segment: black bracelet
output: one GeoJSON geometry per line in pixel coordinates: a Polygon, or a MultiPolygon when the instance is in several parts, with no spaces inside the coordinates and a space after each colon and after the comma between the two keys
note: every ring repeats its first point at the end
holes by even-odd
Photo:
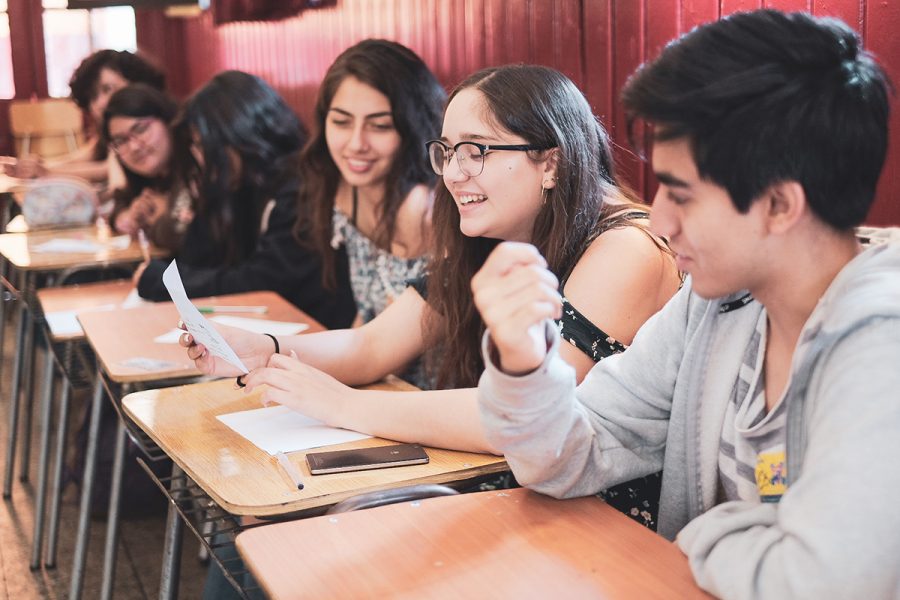
{"type": "MultiPolygon", "coordinates": [[[[274,335],[267,333],[263,333],[263,335],[270,337],[274,343],[275,347],[275,354],[280,354],[280,345],[277,339],[274,335]]],[[[241,377],[240,375],[236,377],[236,386],[239,388],[243,388],[247,386],[241,381],[241,377]]]]}
{"type": "Polygon", "coordinates": [[[280,354],[280,345],[277,339],[274,335],[267,333],[262,334],[269,337],[270,337],[274,343],[275,347],[275,354],[280,354]]]}

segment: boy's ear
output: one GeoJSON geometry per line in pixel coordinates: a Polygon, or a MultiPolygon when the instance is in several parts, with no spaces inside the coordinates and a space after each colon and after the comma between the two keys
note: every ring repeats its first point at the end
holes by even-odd
{"type": "Polygon", "coordinates": [[[544,161],[544,170],[542,180],[542,187],[546,189],[550,189],[556,186],[557,180],[557,168],[559,161],[559,149],[552,149],[547,152],[544,161]]]}
{"type": "Polygon", "coordinates": [[[765,195],[768,228],[771,233],[785,233],[794,227],[806,213],[808,209],[807,199],[803,188],[797,181],[785,181],[771,185],[765,195]]]}

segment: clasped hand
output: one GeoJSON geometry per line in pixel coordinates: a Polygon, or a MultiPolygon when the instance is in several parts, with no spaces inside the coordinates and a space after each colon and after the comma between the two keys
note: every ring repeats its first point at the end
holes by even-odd
{"type": "Polygon", "coordinates": [[[555,275],[547,269],[547,263],[535,247],[529,244],[514,242],[504,242],[497,246],[473,278],[471,284],[475,303],[490,333],[491,339],[499,354],[500,367],[504,372],[514,375],[521,375],[534,370],[543,362],[548,349],[544,323],[548,319],[557,319],[561,317],[562,301],[558,289],[559,284],[555,275]]]}

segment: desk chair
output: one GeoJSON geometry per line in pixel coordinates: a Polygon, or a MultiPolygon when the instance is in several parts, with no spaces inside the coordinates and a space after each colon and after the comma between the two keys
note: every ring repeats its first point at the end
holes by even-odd
{"type": "Polygon", "coordinates": [[[42,99],[40,100],[14,100],[10,102],[9,109],[10,128],[13,134],[18,156],[25,156],[29,154],[36,154],[46,158],[50,158],[74,152],[83,140],[83,116],[75,103],[68,99],[42,99]]]}

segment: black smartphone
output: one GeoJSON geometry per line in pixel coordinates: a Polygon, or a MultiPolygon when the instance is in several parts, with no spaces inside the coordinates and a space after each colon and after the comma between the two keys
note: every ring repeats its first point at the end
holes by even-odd
{"type": "Polygon", "coordinates": [[[424,449],[418,444],[398,444],[394,445],[335,451],[308,453],[306,457],[310,472],[313,475],[393,467],[429,463],[429,458],[424,449]]]}

